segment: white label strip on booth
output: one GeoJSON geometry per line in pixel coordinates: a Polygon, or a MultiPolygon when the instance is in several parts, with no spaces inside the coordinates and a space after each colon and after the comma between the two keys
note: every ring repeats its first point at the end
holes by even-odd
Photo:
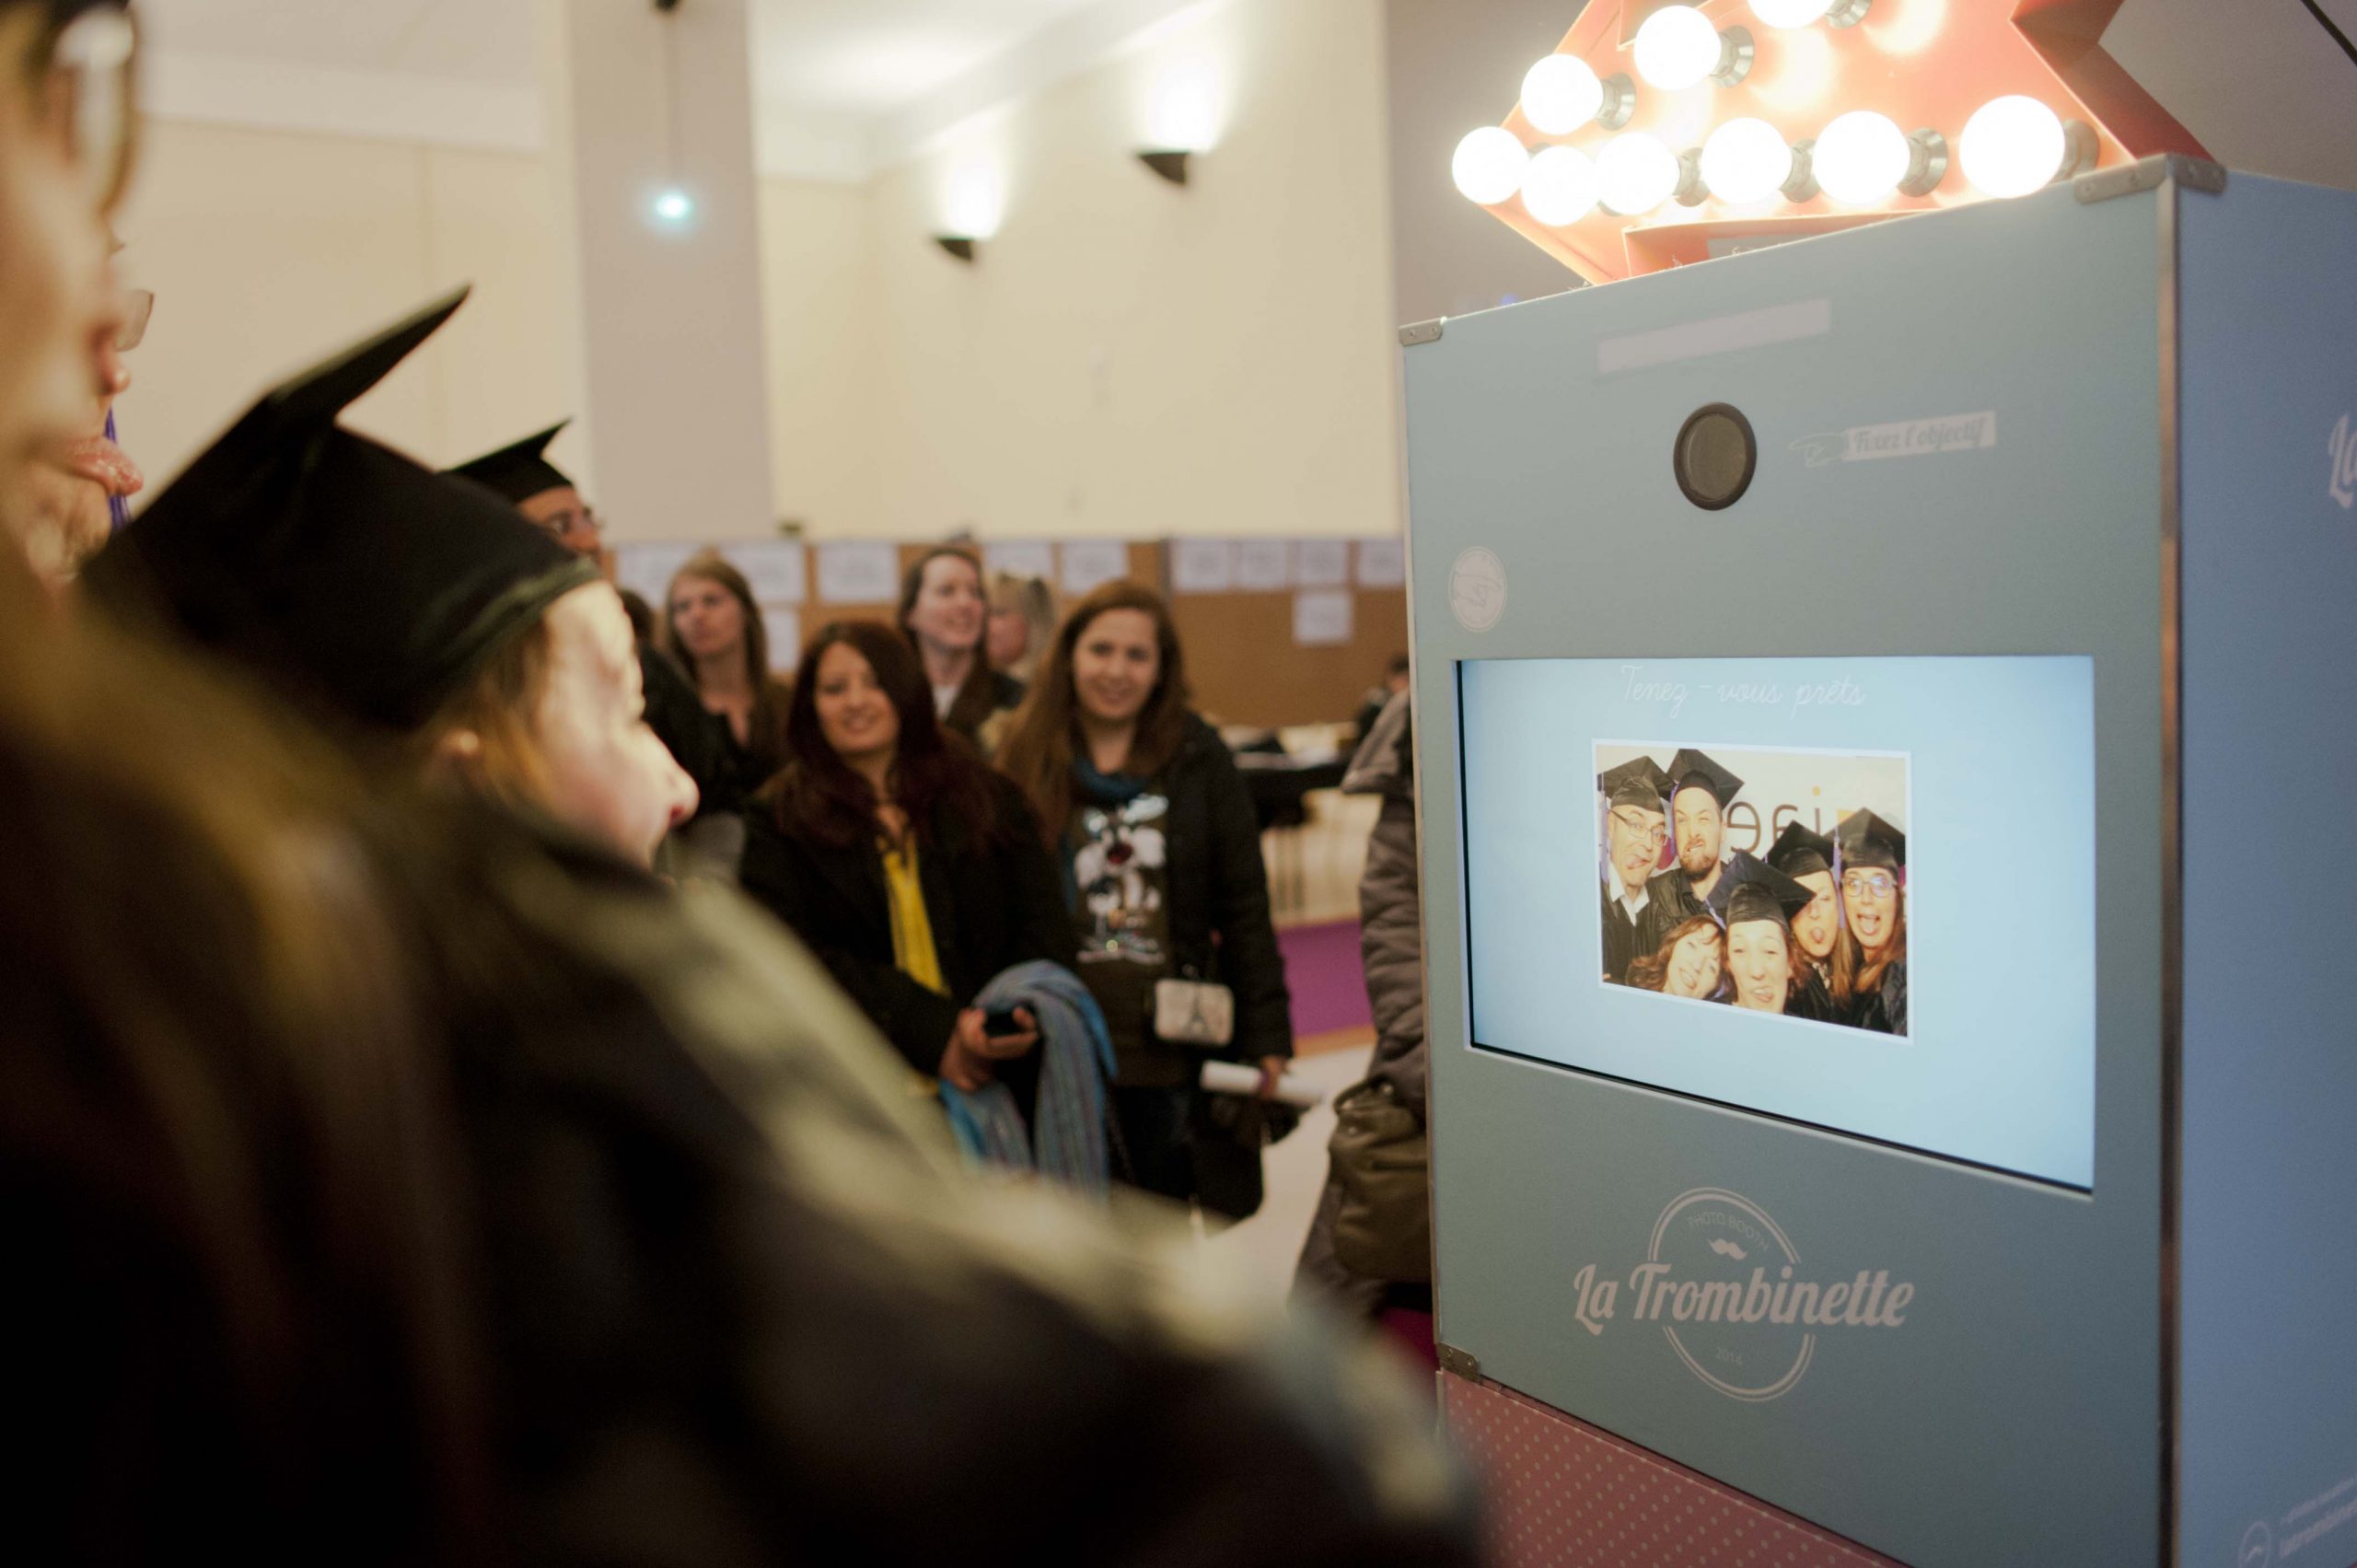
{"type": "Polygon", "coordinates": [[[1237,552],[1234,540],[1182,538],[1171,540],[1171,575],[1174,592],[1187,594],[1209,594],[1228,592],[1235,587],[1237,552]]]}
{"type": "Polygon", "coordinates": [[[1667,328],[1602,340],[1597,346],[1598,375],[1608,376],[1727,353],[1792,342],[1827,334],[1831,331],[1831,300],[1821,298],[1689,322],[1667,328]]]}
{"type": "Polygon", "coordinates": [[[988,571],[1054,583],[1055,578],[1054,547],[1045,540],[1008,540],[990,542],[984,546],[983,558],[988,571]]]}
{"type": "Polygon", "coordinates": [[[1295,594],[1294,609],[1294,636],[1296,645],[1306,647],[1348,645],[1354,633],[1353,599],[1347,590],[1320,588],[1301,591],[1295,594]]]}
{"type": "Polygon", "coordinates": [[[899,579],[897,551],[889,542],[836,540],[817,544],[819,597],[824,602],[838,604],[889,603],[898,599],[899,579]]]}
{"type": "Polygon", "coordinates": [[[746,576],[758,603],[798,606],[807,595],[805,547],[797,540],[749,540],[728,547],[725,552],[746,576]]]}
{"type": "Polygon", "coordinates": [[[1241,542],[1237,553],[1237,587],[1246,591],[1281,591],[1291,585],[1291,551],[1288,541],[1278,540],[1252,540],[1241,542]]]}
{"type": "Polygon", "coordinates": [[[1069,595],[1085,595],[1102,584],[1128,576],[1129,565],[1126,543],[1117,540],[1066,540],[1061,547],[1062,588],[1069,595]]]}
{"type": "Polygon", "coordinates": [[[1295,586],[1302,587],[1329,587],[1345,586],[1350,579],[1350,543],[1343,540],[1306,540],[1298,542],[1295,553],[1295,586]]]}
{"type": "Polygon", "coordinates": [[[1397,538],[1363,540],[1357,545],[1357,585],[1363,588],[1395,588],[1404,587],[1406,580],[1405,540],[1397,538]]]}

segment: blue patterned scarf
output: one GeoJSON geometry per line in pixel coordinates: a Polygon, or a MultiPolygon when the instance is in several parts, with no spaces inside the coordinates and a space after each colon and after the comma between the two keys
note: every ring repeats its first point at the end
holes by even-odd
{"type": "Polygon", "coordinates": [[[1041,1070],[1035,1110],[1036,1128],[1027,1128],[1011,1090],[995,1082],[970,1095],[946,1081],[939,1086],[953,1131],[964,1152],[980,1163],[1042,1173],[1100,1198],[1109,1191],[1109,1167],[1106,1129],[1107,1086],[1114,1073],[1114,1053],[1100,1007],[1081,981],[1063,966],[1041,960],[1013,967],[992,980],[971,1005],[994,1013],[1024,1006],[1038,1021],[1040,1032],[1041,1070]]]}

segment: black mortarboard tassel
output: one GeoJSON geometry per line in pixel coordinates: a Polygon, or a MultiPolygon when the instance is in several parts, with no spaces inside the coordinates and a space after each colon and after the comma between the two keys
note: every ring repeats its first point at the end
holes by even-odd
{"type": "Polygon", "coordinates": [[[514,505],[550,490],[573,487],[573,479],[546,460],[545,448],[571,422],[569,418],[540,433],[447,470],[452,475],[470,479],[499,494],[514,505]]]}
{"type": "Polygon", "coordinates": [[[1756,867],[1751,878],[1736,887],[1728,897],[1724,923],[1729,928],[1747,922],[1771,921],[1789,931],[1791,919],[1814,901],[1815,893],[1785,873],[1771,866],[1756,867]]]}
{"type": "Polygon", "coordinates": [[[1833,841],[1815,832],[1794,820],[1787,825],[1771,846],[1766,857],[1767,864],[1782,873],[1794,877],[1819,872],[1830,873],[1835,852],[1833,841]]]}
{"type": "Polygon", "coordinates": [[[1700,786],[1710,792],[1723,811],[1731,804],[1744,783],[1701,751],[1682,748],[1673,758],[1667,772],[1672,786],[1672,796],[1689,787],[1700,786]]]}
{"type": "Polygon", "coordinates": [[[1597,774],[1597,785],[1612,807],[1627,806],[1648,811],[1666,814],[1664,797],[1668,792],[1669,778],[1650,757],[1642,755],[1597,774]]]}
{"type": "Polygon", "coordinates": [[[1835,838],[1843,867],[1864,866],[1900,869],[1906,865],[1906,834],[1868,810],[1858,810],[1838,824],[1835,838]]]}
{"type": "Polygon", "coordinates": [[[424,723],[511,637],[531,626],[560,596],[597,578],[595,563],[570,552],[479,484],[445,476],[336,424],[337,416],[435,331],[467,297],[464,289],[276,388],[196,459],[96,561],[84,579],[99,602],[156,615],[192,640],[255,668],[284,691],[366,724],[407,731],[424,723]]]}

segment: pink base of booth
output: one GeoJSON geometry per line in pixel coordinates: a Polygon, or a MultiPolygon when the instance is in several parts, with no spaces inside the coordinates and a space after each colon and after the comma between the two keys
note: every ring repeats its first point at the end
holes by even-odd
{"type": "Polygon", "coordinates": [[[1887,1559],[1693,1470],[1495,1384],[1444,1374],[1438,1377],[1443,1418],[1457,1446],[1485,1479],[1492,1558],[1503,1568],[1560,1568],[1569,1564],[1625,1568],[1901,1568],[1887,1559]]]}

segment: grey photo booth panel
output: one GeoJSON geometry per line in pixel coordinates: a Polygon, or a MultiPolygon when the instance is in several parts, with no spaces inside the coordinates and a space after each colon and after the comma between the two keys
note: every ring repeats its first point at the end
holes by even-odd
{"type": "MultiPolygon", "coordinates": [[[[1408,331],[1405,364],[1441,1338],[1492,1378],[1898,1558],[1922,1563],[2231,1562],[2256,1521],[2297,1535],[2357,1496],[2327,1497],[2357,1466],[2357,1401],[2340,1340],[2357,1299],[2349,1130],[2357,1115],[2357,1055],[2337,895],[2357,868],[2342,818],[2357,763],[2346,686],[2357,650],[2357,518],[2330,494],[2335,415],[2357,409],[2357,317],[2339,286],[2357,251],[2357,198],[2240,178],[2214,194],[2207,167],[2152,164],[2028,197],[1891,223],[1408,331]],[[2021,858],[2025,898],[2093,905],[2093,1176],[2082,1191],[1476,1046],[1470,1034],[1459,660],[1914,657],[2076,657],[2093,668],[2093,879],[2047,879],[2036,827],[1984,854],[2021,858]],[[1753,1336],[1798,1372],[1765,1398],[1723,1393],[1659,1321],[1580,1322],[1581,1268],[1621,1280],[1699,1201],[1828,1282],[1879,1273],[1913,1288],[1903,1325],[1753,1336]],[[1741,410],[1757,438],[1757,473],[1733,506],[1699,509],[1673,476],[1671,445],[1689,414],[1718,402],[1741,410]],[[1827,432],[1989,413],[1994,442],[1875,461],[1824,461],[1827,432]],[[2322,807],[2326,819],[2278,898],[2249,832],[2322,807]]],[[[2003,930],[1989,930],[1985,983],[2005,984],[2003,930]]],[[[1562,779],[1566,810],[1590,810],[1592,780],[1562,779]]],[[[2357,1522],[2313,1559],[2357,1554],[2357,1522]]],[[[1549,872],[1584,888],[1596,874],[1584,860],[1549,872]]],[[[1593,970],[1588,954],[1533,958],[1593,970]]]]}

